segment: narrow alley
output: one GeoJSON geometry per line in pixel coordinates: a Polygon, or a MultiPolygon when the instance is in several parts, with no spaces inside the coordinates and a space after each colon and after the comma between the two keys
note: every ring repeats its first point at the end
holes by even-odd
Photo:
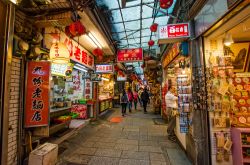
{"type": "Polygon", "coordinates": [[[159,121],[161,115],[156,115],[152,112],[145,114],[141,111],[134,111],[122,119],[121,123],[113,123],[109,121],[115,118],[119,119],[121,115],[120,109],[114,109],[111,115],[107,114],[105,118],[99,121],[91,123],[79,131],[78,133],[59,145],[59,160],[58,165],[77,165],[81,164],[98,165],[171,165],[187,165],[191,164],[182,150],[179,145],[168,140],[167,135],[167,125],[159,121]]]}

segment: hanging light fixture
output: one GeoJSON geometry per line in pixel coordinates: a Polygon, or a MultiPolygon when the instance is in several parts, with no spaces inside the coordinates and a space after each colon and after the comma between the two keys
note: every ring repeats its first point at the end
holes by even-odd
{"type": "Polygon", "coordinates": [[[58,43],[56,43],[52,44],[51,48],[50,49],[50,59],[52,62],[53,63],[61,64],[65,64],[69,63],[70,59],[70,55],[69,51],[66,46],[66,45],[60,42],[58,43]]]}
{"type": "Polygon", "coordinates": [[[232,34],[228,32],[225,34],[224,45],[229,46],[233,43],[234,43],[232,36],[232,34]]]}
{"type": "Polygon", "coordinates": [[[172,6],[173,2],[173,0],[162,0],[158,1],[160,2],[160,7],[164,9],[167,9],[172,6]]]}
{"type": "Polygon", "coordinates": [[[148,44],[150,47],[154,45],[154,41],[152,40],[151,39],[148,43],[148,44]]]}
{"type": "Polygon", "coordinates": [[[152,24],[150,27],[150,31],[152,32],[156,32],[158,27],[158,24],[156,23],[152,24]]]}

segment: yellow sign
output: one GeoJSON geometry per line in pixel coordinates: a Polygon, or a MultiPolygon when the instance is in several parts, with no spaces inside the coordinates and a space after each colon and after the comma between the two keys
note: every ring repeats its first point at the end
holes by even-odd
{"type": "Polygon", "coordinates": [[[170,51],[166,54],[164,59],[163,60],[162,64],[163,68],[167,67],[174,59],[174,58],[178,56],[179,52],[179,49],[180,43],[177,43],[173,44],[173,45],[170,51]]]}

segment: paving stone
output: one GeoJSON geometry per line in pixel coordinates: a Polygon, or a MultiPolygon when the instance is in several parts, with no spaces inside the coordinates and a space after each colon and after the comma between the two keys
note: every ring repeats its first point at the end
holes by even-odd
{"type": "MultiPolygon", "coordinates": [[[[151,165],[171,165],[170,162],[166,162],[156,161],[151,161],[151,165]]],[[[174,164],[172,165],[176,165],[178,164],[174,164]]],[[[184,165],[186,164],[182,164],[180,165],[184,165]]]]}
{"type": "Polygon", "coordinates": [[[94,156],[90,161],[88,165],[119,165],[119,158],[102,157],[100,157],[94,156]]]}
{"type": "Polygon", "coordinates": [[[134,151],[138,151],[138,146],[136,145],[120,144],[116,144],[114,148],[120,150],[125,150],[134,151]]]}
{"type": "MultiPolygon", "coordinates": [[[[89,138],[88,138],[86,142],[95,142],[100,140],[102,138],[100,137],[91,137],[89,138]]],[[[78,142],[79,142],[79,141],[78,140],[78,142]]]]}
{"type": "Polygon", "coordinates": [[[152,146],[139,146],[139,151],[152,152],[162,153],[162,151],[160,147],[152,146]]]}
{"type": "Polygon", "coordinates": [[[97,151],[95,153],[96,156],[100,156],[111,157],[120,157],[122,152],[121,150],[107,149],[97,149],[97,151]]]}
{"type": "Polygon", "coordinates": [[[77,154],[73,154],[64,158],[67,162],[71,163],[82,164],[88,164],[92,157],[93,156],[83,155],[77,154]]]}
{"type": "Polygon", "coordinates": [[[179,145],[178,144],[171,141],[166,141],[164,142],[159,142],[159,145],[164,147],[171,148],[179,148],[179,145]]]}
{"type": "Polygon", "coordinates": [[[119,139],[115,138],[101,138],[101,142],[106,142],[117,143],[115,142],[119,139]]]}
{"type": "Polygon", "coordinates": [[[114,147],[116,143],[102,142],[96,142],[93,146],[93,147],[98,148],[105,148],[107,149],[112,148],[110,149],[114,148],[114,147]]]}
{"type": "Polygon", "coordinates": [[[153,161],[158,161],[165,162],[165,159],[163,154],[159,153],[150,153],[150,160],[153,161]]]}
{"type": "Polygon", "coordinates": [[[95,151],[96,153],[96,148],[81,147],[78,148],[73,152],[77,154],[88,155],[94,155],[95,151]]]}
{"type": "Polygon", "coordinates": [[[150,162],[148,161],[143,160],[129,159],[121,159],[119,163],[119,165],[150,165],[150,162]]]}
{"type": "Polygon", "coordinates": [[[144,152],[130,151],[122,151],[122,153],[121,158],[132,159],[145,160],[149,160],[149,154],[148,152],[144,152]]]}
{"type": "Polygon", "coordinates": [[[147,140],[140,140],[139,143],[139,145],[150,146],[159,146],[159,143],[157,141],[147,140]]]}
{"type": "Polygon", "coordinates": [[[95,143],[96,142],[85,142],[80,144],[82,145],[80,146],[87,147],[93,147],[95,143]]]}
{"type": "Polygon", "coordinates": [[[118,139],[116,143],[126,144],[137,145],[138,145],[138,140],[122,139],[119,139],[119,141],[118,139]]]}

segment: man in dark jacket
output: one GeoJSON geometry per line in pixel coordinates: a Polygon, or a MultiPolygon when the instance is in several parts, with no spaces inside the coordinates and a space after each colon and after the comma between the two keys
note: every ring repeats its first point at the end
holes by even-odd
{"type": "Polygon", "coordinates": [[[144,113],[147,113],[147,109],[146,111],[148,100],[149,102],[149,94],[146,88],[144,88],[144,90],[141,95],[141,99],[143,103],[144,111],[144,113]]]}

